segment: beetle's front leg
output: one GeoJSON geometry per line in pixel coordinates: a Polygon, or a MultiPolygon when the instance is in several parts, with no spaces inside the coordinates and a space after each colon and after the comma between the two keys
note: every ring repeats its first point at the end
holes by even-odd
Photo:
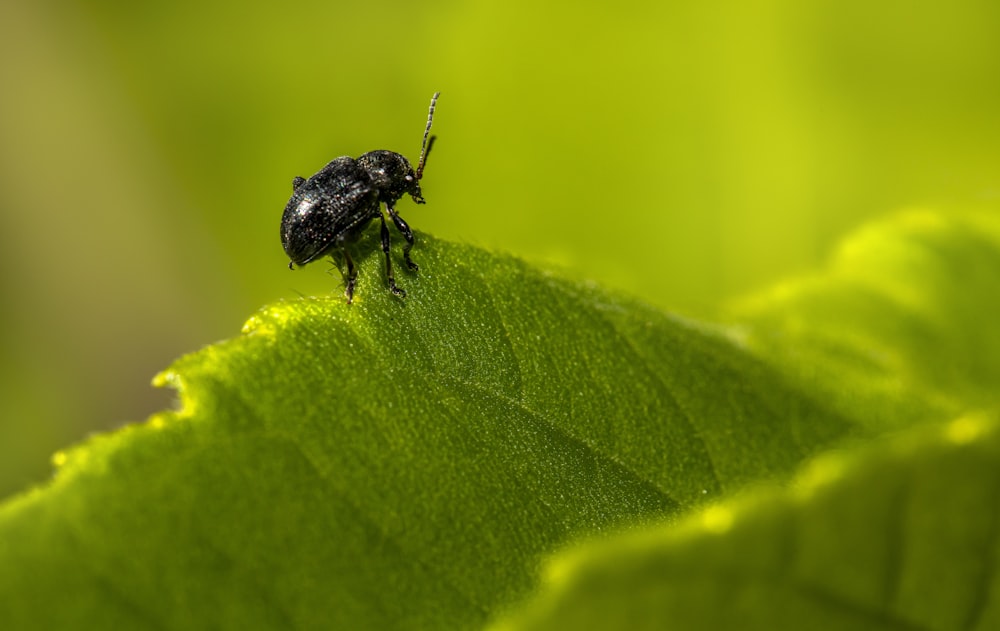
{"type": "Polygon", "coordinates": [[[381,222],[381,238],[382,248],[385,256],[387,280],[391,290],[396,295],[405,298],[406,292],[402,289],[397,287],[395,281],[391,263],[390,246],[390,240],[389,231],[383,214],[379,213],[379,217],[381,222]]]}
{"type": "Polygon", "coordinates": [[[388,212],[396,228],[403,236],[406,242],[403,252],[405,262],[408,268],[413,271],[417,271],[419,267],[410,257],[410,251],[414,245],[415,241],[413,233],[409,226],[397,213],[391,205],[387,205],[388,212]]]}

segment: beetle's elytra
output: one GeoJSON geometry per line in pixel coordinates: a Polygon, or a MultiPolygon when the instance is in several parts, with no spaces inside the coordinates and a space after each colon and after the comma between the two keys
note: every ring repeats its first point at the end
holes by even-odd
{"type": "Polygon", "coordinates": [[[335,159],[310,178],[294,177],[293,193],[285,208],[281,222],[282,245],[290,260],[289,267],[302,266],[338,251],[346,262],[345,291],[348,304],[352,302],[357,272],[346,246],[358,239],[370,222],[377,217],[381,220],[381,244],[385,257],[386,275],[389,287],[396,296],[405,297],[407,293],[396,285],[390,255],[390,238],[385,216],[379,207],[384,203],[389,217],[406,242],[403,250],[404,260],[409,269],[416,271],[418,267],[409,256],[415,240],[412,231],[393,206],[406,193],[418,204],[424,204],[419,182],[436,136],[429,136],[439,92],[435,92],[431,100],[417,168],[413,169],[408,160],[399,153],[383,150],[370,151],[356,159],[346,156],[335,159]]]}

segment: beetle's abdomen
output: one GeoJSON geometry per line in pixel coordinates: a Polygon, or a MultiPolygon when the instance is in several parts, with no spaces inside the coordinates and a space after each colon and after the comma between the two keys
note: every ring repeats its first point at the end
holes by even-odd
{"type": "Polygon", "coordinates": [[[304,265],[325,255],[330,249],[356,236],[365,225],[378,214],[378,190],[374,187],[368,174],[351,157],[342,157],[333,161],[297,187],[285,208],[281,223],[281,236],[284,250],[294,264],[304,265]]]}

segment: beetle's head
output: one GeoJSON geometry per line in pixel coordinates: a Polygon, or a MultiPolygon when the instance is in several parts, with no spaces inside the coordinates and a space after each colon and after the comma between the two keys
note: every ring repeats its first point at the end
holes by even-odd
{"type": "Polygon", "coordinates": [[[429,109],[427,122],[424,132],[419,161],[415,170],[405,157],[395,152],[380,150],[369,152],[359,157],[356,163],[368,174],[379,193],[379,201],[391,205],[405,194],[409,194],[417,204],[425,204],[419,184],[425,167],[427,158],[435,141],[435,136],[429,136],[436,104],[440,93],[436,92],[432,97],[429,109]]]}
{"type": "Polygon", "coordinates": [[[411,195],[417,203],[423,203],[417,175],[407,159],[398,153],[382,150],[365,153],[357,159],[358,164],[370,177],[373,185],[379,190],[379,201],[391,204],[406,194],[411,195]]]}

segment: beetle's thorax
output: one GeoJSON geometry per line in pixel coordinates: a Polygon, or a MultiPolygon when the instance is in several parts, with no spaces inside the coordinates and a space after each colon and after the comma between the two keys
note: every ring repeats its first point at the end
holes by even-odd
{"type": "Polygon", "coordinates": [[[409,194],[419,203],[423,202],[421,191],[414,171],[408,160],[400,154],[385,150],[376,150],[364,154],[357,159],[357,163],[369,176],[373,185],[379,190],[379,202],[392,204],[405,194],[409,194]]]}

